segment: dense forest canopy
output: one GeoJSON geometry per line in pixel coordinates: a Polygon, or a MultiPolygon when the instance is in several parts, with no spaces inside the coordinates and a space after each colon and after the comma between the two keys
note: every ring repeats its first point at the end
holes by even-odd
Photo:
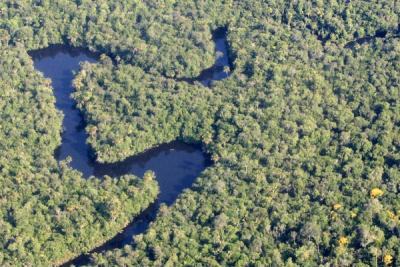
{"type": "Polygon", "coordinates": [[[150,1],[93,1],[5,0],[0,3],[1,72],[0,125],[1,241],[0,261],[2,265],[57,264],[91,248],[119,231],[128,220],[155,199],[157,191],[156,181],[129,176],[118,179],[85,179],[66,162],[58,165],[51,154],[60,142],[61,114],[56,112],[50,83],[34,70],[26,51],[60,43],[88,48],[104,54],[99,64],[84,64],[73,83],[77,90],[74,96],[88,123],[89,141],[101,162],[115,162],[159,144],[176,139],[203,143],[212,156],[214,165],[206,170],[191,189],[184,192],[172,207],[162,209],[156,221],[145,234],[136,236],[134,243],[123,248],[93,255],[92,265],[176,266],[201,264],[208,266],[318,266],[363,266],[400,265],[400,78],[399,1],[318,1],[195,0],[189,1],[158,0],[150,1]],[[178,80],[184,77],[194,77],[213,64],[215,58],[211,32],[221,26],[227,26],[233,72],[228,79],[217,82],[210,88],[178,80]],[[366,37],[368,41],[346,45],[366,37]]]}
{"type": "Polygon", "coordinates": [[[20,47],[2,49],[0,53],[1,79],[1,91],[0,106],[1,110],[0,133],[1,143],[0,166],[1,202],[0,206],[1,222],[1,244],[0,261],[2,266],[31,265],[44,265],[60,263],[83,252],[89,251],[95,246],[112,237],[136,215],[154,201],[158,193],[158,186],[151,173],[147,173],[148,178],[142,179],[132,176],[127,176],[112,180],[109,176],[101,180],[94,177],[87,180],[82,178],[82,174],[70,168],[67,160],[58,164],[52,155],[60,140],[60,132],[62,115],[55,110],[54,104],[55,100],[48,80],[34,70],[31,60],[24,49],[20,47]]]}

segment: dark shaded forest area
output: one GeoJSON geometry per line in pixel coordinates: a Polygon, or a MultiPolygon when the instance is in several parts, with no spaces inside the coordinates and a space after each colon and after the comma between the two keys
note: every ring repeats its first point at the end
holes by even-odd
{"type": "Polygon", "coordinates": [[[59,164],[52,156],[60,141],[62,115],[56,111],[50,82],[35,70],[27,52],[54,44],[66,44],[102,53],[102,60],[96,64],[84,63],[74,82],[76,91],[73,95],[85,116],[90,142],[100,162],[116,162],[160,144],[175,140],[202,143],[215,163],[203,172],[191,189],[183,192],[174,205],[161,208],[157,219],[145,234],[137,236],[130,246],[92,255],[91,265],[168,266],[400,266],[400,78],[399,1],[320,1],[194,0],[190,1],[66,0],[5,0],[0,3],[0,152],[0,266],[57,265],[92,249],[118,232],[157,197],[158,187],[150,172],[143,180],[130,175],[119,178],[85,179],[65,161],[59,164]],[[215,59],[212,32],[219,27],[227,27],[232,73],[229,78],[205,87],[198,83],[191,84],[179,79],[198,76],[202,70],[212,66],[215,59]]]}

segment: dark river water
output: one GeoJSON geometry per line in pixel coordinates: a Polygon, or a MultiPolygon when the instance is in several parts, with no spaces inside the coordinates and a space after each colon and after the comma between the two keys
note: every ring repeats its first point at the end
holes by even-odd
{"type": "MultiPolygon", "coordinates": [[[[106,175],[117,177],[126,174],[135,174],[141,178],[146,170],[154,170],[160,189],[158,200],[138,216],[119,234],[109,241],[91,252],[99,252],[115,248],[120,248],[132,241],[132,236],[145,232],[152,221],[156,218],[157,212],[161,203],[172,204],[183,190],[190,187],[195,179],[211,162],[200,146],[187,144],[177,141],[162,145],[117,163],[111,164],[101,164],[95,161],[91,147],[86,143],[87,135],[85,131],[85,124],[82,114],[76,107],[75,102],[71,97],[73,90],[72,83],[75,73],[79,71],[81,62],[86,61],[96,63],[99,55],[83,49],[59,45],[53,45],[48,48],[29,52],[33,60],[36,69],[52,80],[52,85],[56,99],[56,108],[64,113],[62,143],[55,153],[55,157],[59,161],[71,156],[72,160],[70,166],[82,172],[85,177],[95,176],[100,178],[106,175]]],[[[229,65],[226,35],[226,29],[218,29],[213,35],[216,46],[217,59],[214,66],[202,72],[199,77],[186,80],[190,82],[198,81],[209,87],[213,81],[229,77],[229,65]]],[[[79,266],[88,263],[90,259],[90,255],[82,255],[65,264],[65,266],[75,265],[79,266]]]]}
{"type": "Polygon", "coordinates": [[[376,39],[382,39],[399,38],[400,36],[400,23],[397,30],[398,31],[394,31],[389,34],[389,32],[385,30],[377,30],[375,34],[376,35],[369,36],[365,36],[351,41],[344,45],[346,46],[343,47],[348,48],[354,48],[357,44],[360,45],[367,43],[376,39]]]}
{"type": "Polygon", "coordinates": [[[231,65],[229,59],[229,55],[227,39],[227,28],[220,28],[213,32],[213,39],[215,44],[216,56],[215,64],[210,68],[203,70],[199,76],[191,80],[196,81],[200,81],[203,85],[207,86],[211,86],[213,82],[225,79],[231,74],[231,65]]]}

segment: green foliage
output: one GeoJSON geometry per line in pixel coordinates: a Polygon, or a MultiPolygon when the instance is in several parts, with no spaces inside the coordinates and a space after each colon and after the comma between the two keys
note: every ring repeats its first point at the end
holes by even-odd
{"type": "MultiPolygon", "coordinates": [[[[26,1],[20,5],[8,0],[0,5],[1,45],[18,46],[21,51],[63,42],[106,53],[118,61],[114,67],[106,57],[98,64],[86,64],[75,80],[77,91],[74,96],[88,121],[89,140],[101,161],[113,162],[175,138],[204,143],[216,164],[201,175],[191,190],[186,190],[172,207],[163,207],[156,221],[144,235],[137,236],[135,243],[124,248],[94,255],[92,265],[179,266],[203,265],[208,266],[318,266],[383,265],[385,255],[393,255],[393,265],[399,264],[400,160],[400,41],[394,36],[398,30],[399,4],[395,1],[229,1],[59,1],[55,4],[48,1],[26,1]],[[235,69],[230,78],[216,83],[211,89],[170,79],[165,77],[193,77],[213,63],[211,29],[227,24],[231,56],[235,69]],[[388,31],[388,38],[373,38],[368,42],[347,49],[344,45],[357,38],[372,36],[381,31],[388,31]],[[371,197],[373,187],[382,190],[383,196],[371,197]]],[[[59,141],[60,118],[53,109],[51,91],[26,63],[19,72],[10,67],[2,79],[7,81],[2,99],[1,145],[5,152],[0,158],[6,201],[2,201],[3,213],[4,235],[2,257],[7,265],[13,262],[42,262],[43,258],[58,261],[66,243],[53,238],[51,251],[36,246],[57,230],[36,231],[18,225],[31,225],[56,211],[48,201],[28,202],[18,198],[49,194],[42,186],[69,204],[86,191],[110,197],[93,199],[86,206],[91,215],[77,211],[75,221],[92,215],[105,224],[112,224],[113,213],[124,201],[125,184],[105,187],[97,180],[82,181],[76,173],[66,167],[58,168],[50,155],[59,141]],[[43,203],[35,214],[25,215],[33,210],[32,203],[43,203]],[[21,130],[16,126],[21,116],[27,116],[21,130]],[[21,240],[35,235],[33,244],[21,240]],[[113,201],[108,192],[120,192],[113,201]],[[48,178],[59,186],[49,187],[48,178]],[[41,118],[46,118],[46,127],[40,124],[41,118]],[[27,224],[20,222],[21,218],[30,218],[27,224]]],[[[82,236],[95,237],[111,231],[92,227],[96,230],[85,230],[67,240],[78,246],[68,251],[85,251],[82,236]]],[[[2,57],[1,67],[15,65],[16,52],[2,57]]],[[[56,225],[37,223],[41,227],[56,225]]]]}
{"type": "Polygon", "coordinates": [[[9,32],[12,44],[22,43],[29,49],[43,48],[53,43],[60,43],[65,41],[74,46],[85,46],[97,51],[114,54],[131,63],[139,65],[147,71],[154,73],[159,72],[172,77],[196,77],[201,70],[211,66],[214,60],[213,55],[213,46],[210,30],[202,20],[193,20],[190,15],[179,11],[175,11],[173,5],[158,1],[153,1],[146,4],[141,1],[122,0],[118,1],[69,1],[65,0],[54,3],[48,0],[34,1],[20,1],[16,4],[11,4],[15,1],[7,1],[0,17],[0,28],[9,32]]]}
{"type": "Polygon", "coordinates": [[[158,76],[148,74],[138,67],[122,64],[115,66],[109,64],[110,60],[104,56],[101,64],[84,64],[82,70],[77,76],[74,82],[76,90],[74,96],[78,104],[86,116],[87,128],[89,135],[88,141],[97,153],[97,159],[101,162],[116,162],[160,144],[172,141],[180,137],[187,141],[199,140],[208,133],[201,130],[210,127],[215,109],[208,110],[207,103],[213,101],[211,91],[199,86],[190,86],[186,83],[178,82],[158,76]],[[197,98],[206,101],[198,103],[197,98]]]}
{"type": "Polygon", "coordinates": [[[48,81],[34,71],[32,61],[22,48],[7,48],[0,51],[1,80],[0,89],[2,93],[0,100],[1,115],[0,128],[0,184],[1,191],[0,214],[0,238],[1,250],[0,265],[5,266],[47,265],[61,263],[83,252],[87,252],[111,238],[130,221],[133,216],[138,214],[154,201],[158,193],[157,182],[153,179],[140,179],[130,175],[114,179],[107,177],[101,180],[96,178],[84,179],[80,173],[70,168],[67,160],[58,165],[53,156],[54,149],[60,144],[61,114],[56,111],[54,104],[55,100],[48,81]]]}

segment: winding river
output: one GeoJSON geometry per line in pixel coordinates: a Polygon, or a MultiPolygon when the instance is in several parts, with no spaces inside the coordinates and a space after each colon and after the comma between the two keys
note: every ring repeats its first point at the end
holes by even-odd
{"type": "MultiPolygon", "coordinates": [[[[85,124],[82,114],[76,107],[75,101],[70,97],[73,92],[72,81],[76,72],[80,70],[80,62],[87,61],[93,63],[97,62],[99,55],[80,48],[75,48],[63,45],[53,45],[44,49],[28,52],[33,60],[36,69],[52,80],[52,84],[56,100],[56,108],[64,113],[62,140],[62,144],[55,152],[55,157],[59,161],[71,156],[72,160],[70,166],[82,172],[85,177],[95,176],[100,177],[107,175],[115,177],[130,173],[142,177],[146,170],[154,170],[160,189],[158,200],[138,216],[119,234],[109,241],[91,252],[98,252],[121,247],[132,242],[132,236],[145,232],[150,224],[156,217],[161,203],[171,205],[185,188],[189,188],[204,169],[211,164],[209,159],[198,145],[190,145],[177,141],[161,145],[136,156],[131,157],[121,162],[110,164],[100,164],[94,159],[91,147],[86,143],[87,135],[85,131],[85,124]]],[[[181,79],[189,82],[199,82],[206,86],[211,86],[213,81],[229,77],[229,68],[228,51],[225,28],[218,28],[212,36],[215,43],[217,57],[214,66],[203,71],[197,78],[181,79]]],[[[79,266],[89,263],[91,253],[79,256],[63,266],[79,266]]]]}

